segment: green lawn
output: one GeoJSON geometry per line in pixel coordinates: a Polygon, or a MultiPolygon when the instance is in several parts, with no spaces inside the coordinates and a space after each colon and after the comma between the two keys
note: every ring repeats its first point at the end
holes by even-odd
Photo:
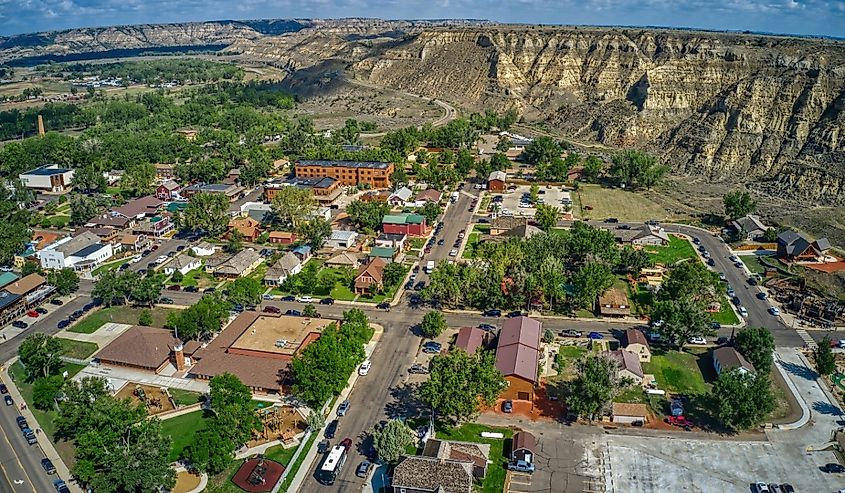
{"type": "Polygon", "coordinates": [[[173,399],[179,407],[195,404],[200,401],[201,393],[174,388],[171,388],[168,390],[173,399]]]}
{"type": "Polygon", "coordinates": [[[732,308],[730,302],[724,294],[720,298],[720,311],[717,313],[712,313],[711,316],[712,320],[722,325],[734,325],[739,324],[739,320],[732,308]]]}
{"type": "MultiPolygon", "coordinates": [[[[114,306],[95,311],[66,330],[72,332],[89,334],[94,332],[107,322],[118,323],[136,325],[140,314],[143,308],[124,306],[114,306]]],[[[152,327],[163,327],[169,313],[177,310],[168,308],[156,307],[150,310],[153,318],[152,327]]]]}
{"type": "MultiPolygon", "coordinates": [[[[213,275],[206,272],[205,271],[203,266],[188,272],[183,278],[179,284],[183,287],[187,287],[192,286],[206,288],[204,287],[216,286],[219,282],[213,275]]],[[[167,284],[172,284],[172,281],[168,281],[167,284]]],[[[262,278],[263,280],[263,273],[262,278]]]]}
{"type": "Polygon", "coordinates": [[[489,466],[486,475],[481,484],[481,490],[485,493],[501,493],[504,489],[506,474],[505,464],[507,460],[504,448],[505,444],[512,436],[514,432],[510,429],[485,426],[473,423],[469,423],[456,428],[436,428],[436,437],[449,440],[490,444],[489,466]],[[480,434],[484,432],[499,432],[504,435],[505,439],[483,439],[480,434]]]}
{"type": "Polygon", "coordinates": [[[297,460],[289,465],[289,471],[280,489],[287,492],[291,483],[298,470],[302,465],[307,454],[305,452],[311,448],[318,435],[317,433],[312,433],[304,446],[303,452],[297,457],[297,460]]]}
{"type": "Polygon", "coordinates": [[[653,351],[651,361],[641,364],[645,373],[654,375],[660,388],[669,392],[689,394],[703,394],[709,390],[709,385],[705,381],[702,369],[705,365],[710,365],[710,355],[706,352],[692,353],[676,351],[661,352],[653,351]]]}
{"type": "MultiPolygon", "coordinates": [[[[52,439],[54,438],[56,429],[54,420],[59,414],[55,411],[43,411],[36,409],[33,405],[33,396],[32,383],[28,382],[26,373],[22,364],[18,360],[9,369],[9,373],[27,404],[34,415],[41,429],[52,439]]],[[[81,371],[86,366],[68,363],[64,363],[62,368],[59,373],[67,371],[69,379],[81,371]]]]}
{"type": "MultiPolygon", "coordinates": [[[[336,279],[335,286],[329,291],[321,290],[314,287],[310,292],[302,293],[312,295],[316,297],[324,297],[328,296],[337,300],[348,301],[352,301],[357,296],[347,284],[341,281],[343,278],[343,269],[339,268],[331,268],[325,267],[320,272],[327,270],[333,273],[336,279]]],[[[357,297],[357,301],[373,303],[380,303],[386,300],[392,299],[400,285],[396,285],[388,288],[383,294],[378,294],[371,296],[366,296],[362,295],[357,297]]],[[[271,290],[271,294],[275,296],[286,296],[292,294],[277,287],[271,290]]],[[[410,266],[403,264],[406,276],[410,266]]]]}
{"type": "Polygon", "coordinates": [[[210,417],[210,412],[201,410],[182,415],[162,421],[162,430],[164,435],[170,435],[172,439],[171,449],[168,460],[173,461],[178,460],[184,449],[190,445],[195,434],[200,431],[206,428],[210,417]]]}
{"type": "Polygon", "coordinates": [[[575,346],[560,346],[558,353],[561,357],[571,359],[577,359],[586,354],[587,350],[585,347],[575,346]]]}
{"type": "Polygon", "coordinates": [[[51,225],[56,228],[64,228],[68,224],[70,220],[70,216],[62,215],[56,215],[49,218],[51,225]]]}
{"type": "Polygon", "coordinates": [[[108,271],[111,271],[116,269],[127,260],[122,258],[101,265],[92,271],[92,274],[95,276],[99,275],[108,271]]]}
{"type": "Polygon", "coordinates": [[[276,445],[267,449],[264,453],[265,457],[271,460],[273,460],[283,465],[287,465],[290,461],[297,449],[296,446],[285,448],[280,445],[276,445]]]}
{"type": "Polygon", "coordinates": [[[424,238],[415,237],[410,239],[410,245],[412,249],[418,249],[416,250],[422,249],[425,245],[426,239],[424,238]]]}
{"type": "Polygon", "coordinates": [[[743,255],[738,257],[752,273],[756,273],[763,274],[765,271],[765,267],[760,261],[760,257],[756,255],[743,255]]]}
{"type": "Polygon", "coordinates": [[[468,235],[462,256],[462,258],[471,259],[475,258],[477,254],[476,250],[480,241],[481,233],[477,232],[473,232],[468,235]]]}
{"type": "Polygon", "coordinates": [[[664,246],[649,246],[645,247],[645,251],[650,253],[656,264],[670,265],[680,260],[690,258],[696,258],[696,253],[691,243],[687,240],[670,234],[670,240],[668,245],[664,246]]]}
{"type": "Polygon", "coordinates": [[[90,342],[70,340],[72,339],[57,338],[61,342],[63,347],[62,351],[62,355],[72,358],[85,360],[98,350],[98,344],[90,342]]]}

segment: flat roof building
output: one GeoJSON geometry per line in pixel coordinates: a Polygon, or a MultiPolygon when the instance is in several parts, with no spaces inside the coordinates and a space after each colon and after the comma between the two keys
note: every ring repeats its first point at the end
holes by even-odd
{"type": "Polygon", "coordinates": [[[347,161],[315,160],[300,160],[295,163],[294,173],[297,178],[305,178],[328,177],[335,179],[342,185],[355,186],[365,184],[375,188],[390,188],[390,176],[394,171],[393,163],[379,162],[347,161]]]}

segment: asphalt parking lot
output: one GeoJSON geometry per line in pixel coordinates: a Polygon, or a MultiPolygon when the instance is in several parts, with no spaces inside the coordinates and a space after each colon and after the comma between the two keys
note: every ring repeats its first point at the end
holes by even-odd
{"type": "MultiPolygon", "coordinates": [[[[536,211],[535,207],[519,207],[523,194],[530,194],[530,186],[517,186],[515,190],[507,193],[501,194],[493,193],[492,196],[501,195],[503,198],[501,204],[502,210],[510,210],[515,216],[528,217],[533,217],[536,211]]],[[[538,198],[543,203],[563,209],[565,207],[564,200],[568,192],[564,191],[559,187],[540,187],[538,198]]]]}

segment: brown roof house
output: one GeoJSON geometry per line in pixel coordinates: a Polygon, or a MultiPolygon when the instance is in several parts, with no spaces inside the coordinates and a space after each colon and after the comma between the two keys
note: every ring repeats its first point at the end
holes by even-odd
{"type": "Polygon", "coordinates": [[[232,279],[249,275],[256,267],[262,263],[263,257],[252,248],[247,248],[230,257],[221,263],[215,266],[211,266],[213,255],[206,263],[206,271],[210,270],[215,276],[223,277],[232,279]]]}
{"type": "Polygon", "coordinates": [[[469,462],[418,456],[406,458],[395,467],[391,484],[394,493],[471,493],[473,488],[472,466],[469,462]]]}
{"type": "Polygon", "coordinates": [[[603,294],[598,297],[597,306],[597,310],[601,316],[616,317],[622,317],[630,315],[630,305],[626,293],[620,289],[616,288],[611,288],[603,294]]]}
{"type": "Polygon", "coordinates": [[[483,478],[486,474],[487,465],[490,452],[490,444],[453,441],[449,441],[432,438],[427,440],[421,455],[425,457],[439,458],[471,463],[473,476],[477,478],[483,478]]]}
{"type": "Polygon", "coordinates": [[[715,370],[718,376],[723,371],[738,368],[740,372],[755,374],[756,371],[753,365],[740,353],[731,347],[725,346],[717,349],[712,352],[713,364],[715,370]]]}
{"type": "Polygon", "coordinates": [[[651,358],[651,353],[649,344],[643,332],[640,330],[634,328],[630,328],[625,331],[624,345],[624,349],[637,355],[641,362],[650,362],[651,358]]]}
{"type": "Polygon", "coordinates": [[[624,349],[619,350],[605,351],[602,353],[619,364],[619,376],[625,378],[630,378],[636,385],[642,385],[645,376],[638,355],[624,349]]]}
{"type": "Polygon", "coordinates": [[[260,222],[250,217],[243,217],[241,218],[232,219],[228,224],[229,233],[232,234],[233,231],[237,231],[242,235],[244,239],[253,242],[256,240],[261,233],[260,228],[260,222]]]}
{"type": "Polygon", "coordinates": [[[268,286],[276,286],[280,285],[290,276],[298,274],[302,269],[303,265],[297,256],[290,252],[287,252],[269,268],[268,268],[263,280],[264,284],[268,286]]]}
{"type": "Polygon", "coordinates": [[[432,202],[436,203],[440,201],[442,196],[441,192],[434,189],[428,189],[418,193],[415,198],[415,202],[432,202]]]}
{"type": "Polygon", "coordinates": [[[344,267],[357,268],[360,263],[360,259],[355,255],[347,252],[343,252],[325,261],[325,265],[328,267],[344,267]]]}
{"type": "Polygon", "coordinates": [[[533,458],[536,454],[537,440],[533,434],[523,431],[521,431],[514,434],[512,439],[511,456],[512,461],[522,460],[529,463],[534,463],[533,458]]]}
{"type": "Polygon", "coordinates": [[[611,418],[614,423],[630,424],[638,422],[646,423],[649,413],[647,405],[639,403],[620,403],[614,402],[612,405],[611,418]]]}
{"type": "Polygon", "coordinates": [[[373,294],[379,291],[383,286],[383,277],[384,269],[387,264],[385,260],[379,257],[375,257],[367,264],[360,267],[354,281],[354,290],[356,294],[373,294]]]}
{"type": "Polygon", "coordinates": [[[522,316],[507,319],[499,332],[495,365],[503,375],[508,385],[500,398],[506,399],[534,401],[534,388],[538,381],[539,353],[542,325],[539,321],[522,316]]]}
{"type": "MultiPolygon", "coordinates": [[[[167,373],[172,374],[178,371],[184,370],[185,366],[190,366],[190,355],[185,354],[182,342],[175,338],[173,332],[167,329],[138,326],[132,326],[93,356],[102,364],[127,367],[153,372],[157,374],[167,373]]],[[[191,348],[195,349],[199,347],[195,343],[191,348]]]]}
{"type": "Polygon", "coordinates": [[[469,354],[474,354],[479,348],[483,349],[487,342],[489,333],[477,327],[462,327],[459,331],[456,340],[455,347],[462,349],[469,354]]]}

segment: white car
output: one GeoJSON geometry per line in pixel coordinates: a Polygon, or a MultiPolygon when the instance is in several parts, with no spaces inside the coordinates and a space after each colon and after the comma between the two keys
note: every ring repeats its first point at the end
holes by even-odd
{"type": "Polygon", "coordinates": [[[299,302],[304,303],[312,303],[313,301],[313,297],[311,296],[300,296],[298,299],[299,302]]]}
{"type": "Polygon", "coordinates": [[[457,249],[453,249],[449,251],[449,256],[454,257],[457,255],[457,249]]]}
{"type": "Polygon", "coordinates": [[[770,493],[770,489],[769,489],[767,484],[762,482],[758,482],[754,483],[752,488],[753,488],[754,493],[770,493]]]}
{"type": "Polygon", "coordinates": [[[133,256],[130,260],[129,258],[129,263],[131,264],[139,262],[142,258],[142,256],[140,255],[135,255],[137,256],[133,256]]]}
{"type": "Polygon", "coordinates": [[[727,291],[727,295],[732,298],[737,295],[733,289],[728,289],[727,291]]]}
{"type": "Polygon", "coordinates": [[[744,306],[740,306],[738,310],[741,316],[747,318],[749,315],[747,310],[744,306]]]}
{"type": "Polygon", "coordinates": [[[780,313],[780,311],[778,307],[770,307],[768,310],[770,314],[774,316],[778,316],[780,313]]]}
{"type": "Polygon", "coordinates": [[[372,364],[370,360],[365,360],[361,365],[359,368],[358,373],[359,375],[363,376],[367,375],[370,369],[372,364]]]}
{"type": "Polygon", "coordinates": [[[698,337],[691,337],[687,340],[689,344],[698,345],[702,345],[707,344],[706,338],[697,336],[698,337]]]}
{"type": "Polygon", "coordinates": [[[163,255],[163,256],[158,257],[155,262],[157,264],[161,264],[167,261],[168,259],[168,257],[163,255]]]}

